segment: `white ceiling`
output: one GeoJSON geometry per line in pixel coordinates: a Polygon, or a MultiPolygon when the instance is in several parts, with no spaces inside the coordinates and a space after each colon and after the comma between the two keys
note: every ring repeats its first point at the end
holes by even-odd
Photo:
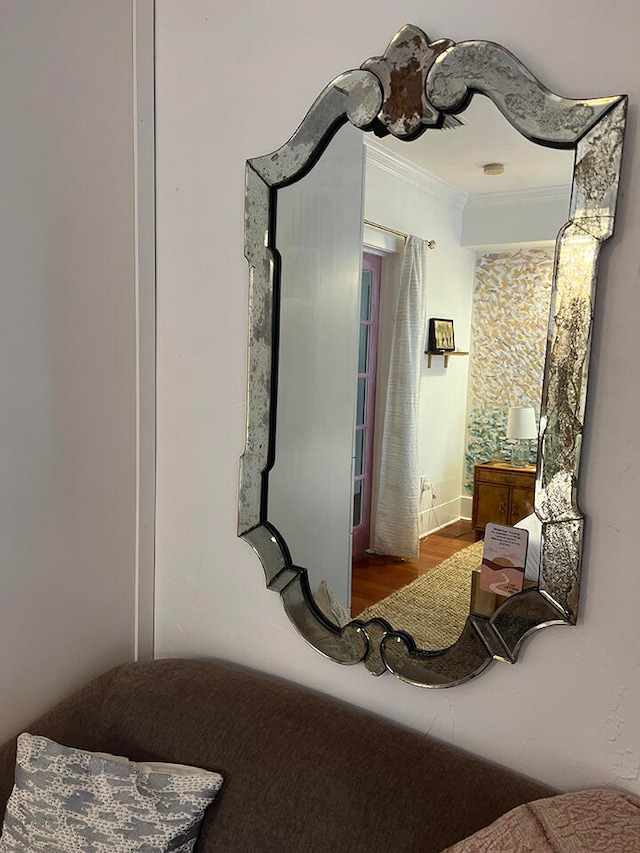
{"type": "Polygon", "coordinates": [[[570,186],[575,151],[553,149],[532,143],[517,132],[487,97],[476,94],[466,110],[458,116],[464,125],[456,128],[436,131],[429,129],[416,141],[408,143],[389,136],[375,142],[375,147],[383,146],[398,156],[469,194],[508,192],[533,188],[570,186]],[[502,175],[488,176],[483,173],[482,165],[501,161],[506,168],[502,175]]]}

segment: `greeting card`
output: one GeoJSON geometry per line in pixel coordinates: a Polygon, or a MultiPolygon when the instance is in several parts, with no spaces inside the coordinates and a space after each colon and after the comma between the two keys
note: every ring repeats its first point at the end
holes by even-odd
{"type": "Polygon", "coordinates": [[[523,586],[529,534],[527,530],[493,523],[487,523],[485,531],[483,557],[481,566],[480,589],[484,591],[504,596],[509,596],[521,591],[523,586]]]}

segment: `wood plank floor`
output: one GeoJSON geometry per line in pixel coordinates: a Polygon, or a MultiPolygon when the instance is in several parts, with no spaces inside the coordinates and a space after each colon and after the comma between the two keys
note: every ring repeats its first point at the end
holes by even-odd
{"type": "Polygon", "coordinates": [[[379,601],[398,589],[410,583],[420,575],[427,572],[455,553],[461,550],[478,539],[469,521],[459,521],[421,540],[420,555],[417,559],[400,560],[395,558],[368,553],[354,558],[352,566],[352,586],[351,613],[354,618],[367,607],[379,601]]]}

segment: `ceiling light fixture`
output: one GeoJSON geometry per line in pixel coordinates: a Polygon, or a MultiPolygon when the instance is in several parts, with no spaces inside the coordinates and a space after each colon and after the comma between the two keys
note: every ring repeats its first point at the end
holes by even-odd
{"type": "Polygon", "coordinates": [[[496,175],[503,174],[505,169],[504,164],[500,163],[489,163],[482,166],[484,174],[489,175],[496,175]]]}

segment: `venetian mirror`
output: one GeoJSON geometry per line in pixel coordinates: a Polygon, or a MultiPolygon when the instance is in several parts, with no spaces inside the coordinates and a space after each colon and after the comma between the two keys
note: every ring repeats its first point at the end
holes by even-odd
{"type": "MultiPolygon", "coordinates": [[[[250,331],[246,445],[240,471],[239,533],[260,555],[268,588],[281,596],[287,614],[302,636],[321,653],[342,664],[363,663],[376,676],[388,671],[407,682],[426,687],[451,687],[481,672],[493,659],[514,664],[523,640],[541,626],[576,623],[584,519],[577,503],[578,470],[586,396],[591,328],[599,249],[613,231],[627,99],[623,96],[574,101],[549,92],[505,47],[486,41],[430,41],[420,29],[407,25],[393,38],[385,53],[334,79],[319,96],[293,136],[277,151],[248,161],[246,171],[245,252],[250,268],[250,331]],[[472,597],[459,625],[428,641],[417,621],[383,601],[357,601],[353,584],[357,563],[372,552],[368,573],[375,575],[383,523],[375,516],[363,539],[358,529],[374,503],[414,517],[418,539],[473,515],[476,538],[479,486],[473,473],[485,466],[509,490],[504,522],[528,529],[527,583],[521,592],[494,600],[488,609],[472,597]],[[486,157],[481,131],[489,127],[490,150],[501,151],[494,129],[500,123],[506,135],[507,171],[515,174],[516,147],[523,147],[519,185],[498,191],[459,185],[468,170],[456,146],[471,137],[477,144],[469,167],[475,176],[486,157]],[[527,465],[511,469],[503,457],[505,411],[522,401],[534,409],[537,438],[527,465]],[[395,442],[402,454],[415,445],[417,465],[388,477],[387,420],[402,420],[417,405],[421,412],[395,442]],[[443,204],[450,218],[427,234],[391,226],[408,215],[418,196],[426,207],[412,221],[429,222],[443,204]],[[428,352],[427,315],[437,319],[447,338],[446,352],[428,352]],[[405,258],[417,256],[418,284],[404,291],[405,258]],[[435,509],[435,493],[454,479],[458,494],[435,509]],[[483,380],[483,367],[499,354],[499,379],[483,380]],[[446,426],[450,411],[465,424],[452,452],[454,429],[446,426]],[[474,427],[474,407],[479,397],[490,416],[474,427]],[[391,176],[403,181],[405,196],[399,201],[390,188],[391,176]],[[396,352],[400,338],[410,340],[411,357],[396,352]],[[489,197],[503,208],[500,216],[485,207],[489,197]],[[501,220],[504,233],[489,234],[491,222],[501,220]],[[532,315],[539,332],[528,334],[532,315]],[[511,496],[520,489],[522,506],[511,496]],[[486,284],[498,280],[499,293],[486,284]],[[375,422],[375,439],[366,437],[375,422]]],[[[398,585],[428,631],[447,606],[399,580],[398,585]]],[[[412,556],[387,549],[392,572],[401,577],[412,556]]],[[[479,563],[480,539],[469,558],[479,563]]]]}

